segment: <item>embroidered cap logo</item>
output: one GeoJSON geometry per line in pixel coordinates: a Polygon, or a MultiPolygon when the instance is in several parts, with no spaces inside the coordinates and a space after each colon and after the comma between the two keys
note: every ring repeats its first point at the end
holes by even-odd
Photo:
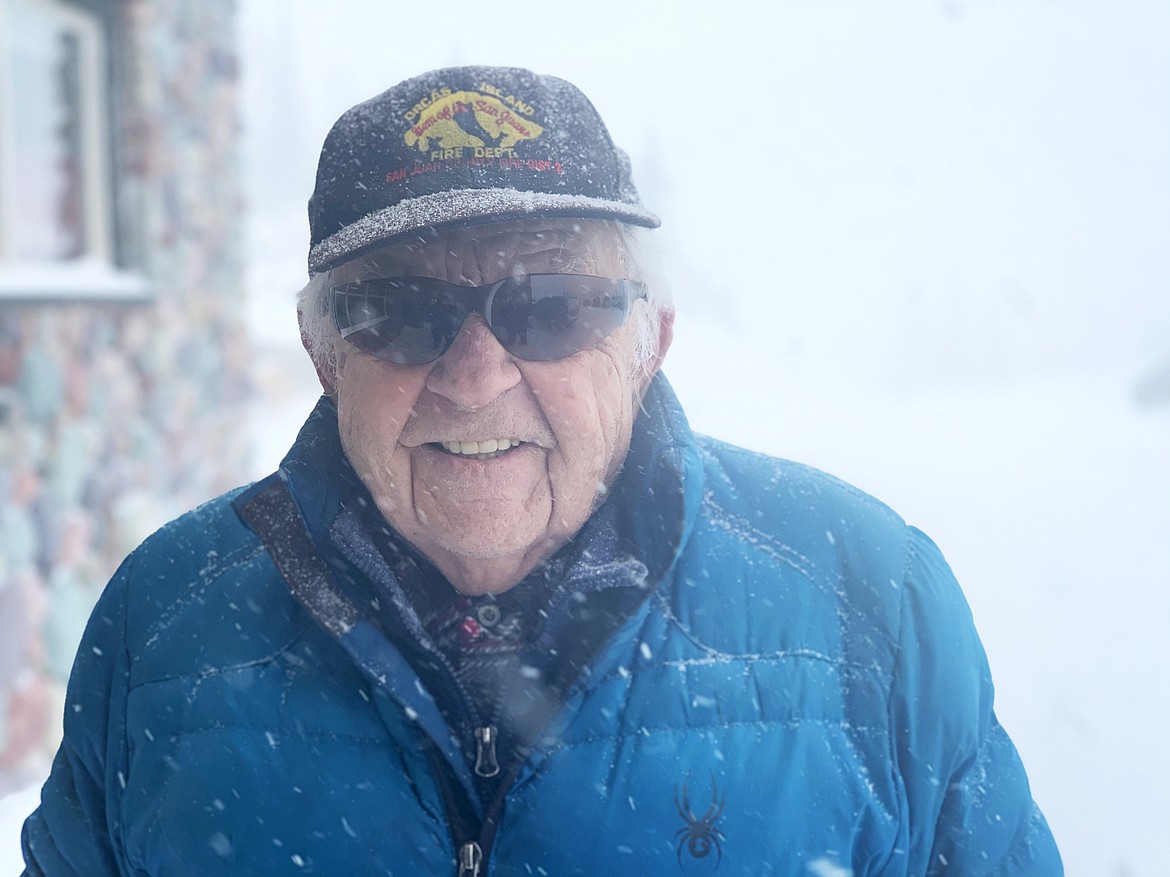
{"type": "Polygon", "coordinates": [[[536,140],[545,130],[529,117],[534,111],[531,106],[509,95],[503,98],[477,91],[463,90],[441,95],[414,116],[403,136],[406,144],[431,160],[474,158],[502,159],[517,158],[514,148],[519,141],[536,140]]]}

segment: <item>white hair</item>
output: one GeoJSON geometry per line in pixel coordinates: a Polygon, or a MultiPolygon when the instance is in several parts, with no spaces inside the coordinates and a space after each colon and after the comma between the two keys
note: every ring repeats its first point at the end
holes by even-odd
{"type": "MultiPolygon", "coordinates": [[[[639,384],[658,354],[660,321],[672,307],[671,294],[665,279],[661,251],[657,238],[648,229],[614,221],[607,221],[617,232],[620,258],[629,279],[639,280],[647,286],[646,302],[636,302],[631,314],[634,326],[634,339],[631,373],[639,384]]],[[[337,364],[335,346],[340,339],[330,313],[330,272],[314,273],[298,294],[297,302],[302,336],[320,373],[336,376],[337,364]]],[[[375,266],[377,251],[356,258],[359,270],[375,266]]]]}

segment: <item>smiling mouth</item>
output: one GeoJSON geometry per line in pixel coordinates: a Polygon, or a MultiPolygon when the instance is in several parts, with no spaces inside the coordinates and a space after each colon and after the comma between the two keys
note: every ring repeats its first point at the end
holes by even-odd
{"type": "Polygon", "coordinates": [[[450,455],[479,460],[484,460],[496,458],[525,443],[515,439],[490,439],[483,441],[450,441],[429,443],[430,447],[440,450],[450,455]]]}

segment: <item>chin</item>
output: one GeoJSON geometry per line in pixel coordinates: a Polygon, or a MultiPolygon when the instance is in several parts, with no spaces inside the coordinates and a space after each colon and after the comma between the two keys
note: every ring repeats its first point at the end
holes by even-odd
{"type": "Polygon", "coordinates": [[[448,522],[448,526],[440,528],[432,527],[423,528],[426,541],[443,551],[457,557],[475,560],[488,560],[524,554],[545,539],[545,527],[521,528],[515,518],[502,517],[497,520],[498,526],[485,526],[481,516],[471,521],[462,521],[457,518],[448,522]]]}
{"type": "Polygon", "coordinates": [[[515,533],[508,534],[508,538],[468,538],[468,534],[464,532],[445,538],[441,535],[430,534],[439,548],[450,554],[468,560],[492,560],[526,555],[544,541],[542,537],[531,539],[517,539],[515,533]]]}

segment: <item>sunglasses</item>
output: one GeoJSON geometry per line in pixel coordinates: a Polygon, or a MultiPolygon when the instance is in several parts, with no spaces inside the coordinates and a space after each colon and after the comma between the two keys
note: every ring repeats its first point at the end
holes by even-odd
{"type": "Polygon", "coordinates": [[[530,362],[562,359],[594,346],[625,323],[634,301],[647,297],[645,284],[638,281],[571,274],[534,274],[516,276],[480,287],[462,286],[427,277],[393,277],[366,279],[331,287],[331,313],[341,337],[361,350],[381,360],[401,364],[421,364],[435,361],[451,347],[465,319],[474,312],[482,315],[493,334],[509,354],[530,362]]]}

